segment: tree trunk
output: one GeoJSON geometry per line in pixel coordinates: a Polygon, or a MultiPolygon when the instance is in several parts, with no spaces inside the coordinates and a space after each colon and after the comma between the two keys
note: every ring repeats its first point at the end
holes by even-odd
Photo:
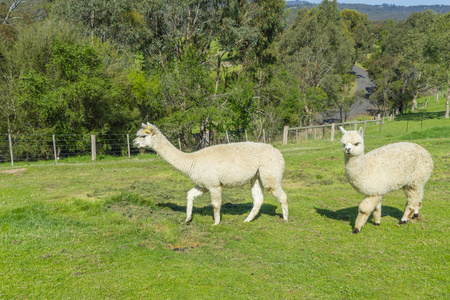
{"type": "Polygon", "coordinates": [[[220,78],[221,61],[221,55],[218,55],[217,69],[216,78],[215,90],[215,94],[217,94],[218,86],[219,88],[220,78]]]}
{"type": "Polygon", "coordinates": [[[414,95],[412,107],[411,108],[411,112],[412,112],[416,111],[414,110],[417,109],[417,98],[418,94],[417,91],[414,95]]]}

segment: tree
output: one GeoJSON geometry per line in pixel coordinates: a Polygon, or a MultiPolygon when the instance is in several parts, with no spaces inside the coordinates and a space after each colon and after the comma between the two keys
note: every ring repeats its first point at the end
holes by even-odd
{"type": "MultiPolygon", "coordinates": [[[[281,39],[278,45],[278,50],[282,60],[291,74],[297,78],[298,87],[306,97],[308,88],[319,88],[327,93],[328,101],[326,105],[322,102],[323,98],[319,97],[322,103],[315,108],[325,109],[332,105],[334,96],[339,93],[340,87],[335,84],[331,84],[332,78],[339,77],[351,71],[354,59],[354,43],[350,35],[346,30],[338,9],[336,1],[323,1],[317,9],[314,8],[310,10],[304,9],[298,11],[296,18],[291,26],[281,39]]],[[[306,99],[307,105],[304,109],[309,112],[314,111],[308,106],[313,104],[306,99]]]]}
{"type": "Polygon", "coordinates": [[[364,55],[371,51],[374,42],[374,38],[372,34],[373,30],[373,25],[367,14],[365,15],[361,14],[355,10],[344,9],[341,13],[341,16],[345,25],[346,25],[347,30],[351,35],[355,43],[355,49],[356,53],[355,57],[355,61],[364,61],[364,55]]]}
{"type": "Polygon", "coordinates": [[[438,71],[434,78],[435,82],[438,87],[447,87],[447,97],[445,118],[449,118],[450,112],[449,113],[450,93],[450,13],[441,15],[436,21],[430,31],[429,37],[426,45],[427,61],[435,66],[438,71]]]}
{"type": "MultiPolygon", "coordinates": [[[[127,93],[126,86],[108,76],[104,62],[94,46],[90,45],[77,34],[72,27],[65,23],[48,21],[18,27],[19,34],[17,40],[11,45],[1,48],[3,57],[6,64],[1,66],[2,76],[1,86],[8,88],[1,96],[2,106],[2,128],[7,127],[9,133],[27,132],[40,133],[83,133],[96,132],[107,133],[118,129],[123,130],[131,129],[138,115],[134,114],[127,93]]],[[[116,73],[112,76],[116,78],[121,76],[116,73]]],[[[105,61],[114,61],[111,57],[105,61]]]]}

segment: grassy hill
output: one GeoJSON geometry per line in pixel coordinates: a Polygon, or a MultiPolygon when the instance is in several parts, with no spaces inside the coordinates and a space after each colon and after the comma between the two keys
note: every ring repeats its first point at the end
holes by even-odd
{"type": "Polygon", "coordinates": [[[6,164],[0,165],[0,298],[65,298],[201,299],[212,298],[241,299],[326,299],[379,298],[381,293],[385,298],[440,299],[449,298],[450,264],[450,223],[449,219],[450,179],[450,137],[448,120],[442,119],[445,102],[441,100],[404,117],[386,121],[381,134],[377,125],[367,127],[365,137],[366,151],[393,142],[408,140],[424,146],[433,156],[435,168],[426,188],[422,209],[419,218],[397,227],[406,199],[401,190],[384,196],[381,226],[373,227],[371,218],[358,236],[351,233],[361,196],[352,189],[345,178],[343,157],[340,141],[314,140],[275,146],[281,150],[287,163],[283,184],[288,197],[290,212],[289,222],[283,223],[279,203],[267,192],[260,215],[251,223],[242,223],[252,208],[250,186],[224,190],[221,224],[214,227],[209,194],[199,197],[194,203],[193,221],[188,225],[184,224],[187,192],[193,185],[187,177],[176,171],[158,156],[149,154],[132,158],[104,158],[94,163],[82,157],[74,164],[53,164],[49,162],[19,163],[13,168],[6,164]]]}

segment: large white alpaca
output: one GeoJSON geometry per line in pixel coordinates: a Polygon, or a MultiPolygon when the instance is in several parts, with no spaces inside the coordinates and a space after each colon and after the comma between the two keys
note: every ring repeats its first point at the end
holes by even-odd
{"type": "Polygon", "coordinates": [[[151,148],[176,169],[187,175],[197,185],[187,193],[187,214],[186,223],[191,221],[192,217],[193,202],[195,198],[209,191],[214,212],[214,226],[220,223],[221,194],[224,187],[235,187],[250,183],[254,203],[250,213],[244,222],[252,221],[258,213],[263,202],[263,191],[265,187],[281,204],[284,220],[288,221],[288,207],[286,195],[282,188],[281,184],[285,163],[282,155],[278,150],[267,144],[247,142],[218,145],[205,148],[194,153],[185,153],[175,148],[161,133],[153,124],[142,124],[142,128],[137,133],[137,137],[134,141],[135,147],[147,147],[151,148]]]}
{"type": "Polygon", "coordinates": [[[429,152],[422,147],[413,143],[405,142],[390,144],[376,149],[364,155],[364,145],[362,128],[358,131],[346,131],[344,128],[340,127],[343,136],[341,140],[345,159],[345,171],[347,179],[354,189],[365,196],[359,206],[359,210],[353,233],[358,233],[364,225],[373,211],[374,225],[379,225],[381,220],[381,208],[382,196],[388,192],[398,190],[402,188],[407,198],[406,208],[399,224],[405,224],[409,218],[418,216],[418,212],[422,205],[422,201],[424,192],[424,186],[430,177],[433,167],[433,161],[429,152]]]}

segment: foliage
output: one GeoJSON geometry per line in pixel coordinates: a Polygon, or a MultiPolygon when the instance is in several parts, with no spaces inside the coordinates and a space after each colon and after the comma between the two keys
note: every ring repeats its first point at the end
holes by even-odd
{"type": "Polygon", "coordinates": [[[402,113],[412,100],[412,110],[417,109],[417,98],[419,93],[424,93],[434,88],[442,88],[449,85],[445,74],[447,69],[446,64],[441,64],[445,61],[447,44],[445,27],[437,30],[439,20],[443,20],[447,15],[439,16],[430,10],[423,13],[414,13],[405,21],[386,28],[379,42],[380,48],[371,58],[368,64],[369,72],[377,87],[372,99],[374,103],[384,111],[396,108],[402,113]],[[445,45],[439,50],[440,64],[433,58],[439,45],[445,45]],[[439,66],[444,67],[439,70],[439,66]]]}
{"type": "MultiPolygon", "coordinates": [[[[33,18],[16,19],[0,29],[0,132],[10,133],[85,134],[96,133],[133,132],[143,120],[156,123],[172,138],[192,147],[213,144],[224,131],[245,132],[259,136],[265,131],[271,136],[285,125],[295,126],[322,121],[321,114],[331,109],[340,111],[342,121],[357,97],[350,73],[354,62],[366,60],[366,55],[374,50],[367,64],[377,86],[372,100],[382,111],[398,108],[402,111],[422,92],[445,85],[445,58],[439,54],[446,43],[432,45],[433,39],[445,39],[436,27],[437,14],[430,12],[411,15],[407,21],[396,24],[393,20],[374,26],[367,15],[350,9],[341,11],[337,1],[325,0],[316,7],[299,10],[292,25],[286,29],[286,2],[282,0],[242,1],[191,0],[93,1],[56,0],[46,2],[34,1],[44,14],[34,13],[27,5],[26,10],[33,18]]],[[[5,15],[5,5],[1,6],[0,16],[5,15]]],[[[22,17],[27,14],[22,11],[13,11],[22,17]]]]}
{"type": "Polygon", "coordinates": [[[309,11],[305,9],[298,11],[295,21],[281,39],[278,45],[278,50],[283,61],[292,76],[297,78],[298,86],[305,96],[306,113],[310,115],[309,120],[315,114],[335,105],[339,99],[341,77],[350,72],[355,56],[354,42],[346,27],[337,7],[337,1],[323,1],[317,8],[309,11]],[[326,102],[322,95],[324,90],[327,95],[326,102]]]}

